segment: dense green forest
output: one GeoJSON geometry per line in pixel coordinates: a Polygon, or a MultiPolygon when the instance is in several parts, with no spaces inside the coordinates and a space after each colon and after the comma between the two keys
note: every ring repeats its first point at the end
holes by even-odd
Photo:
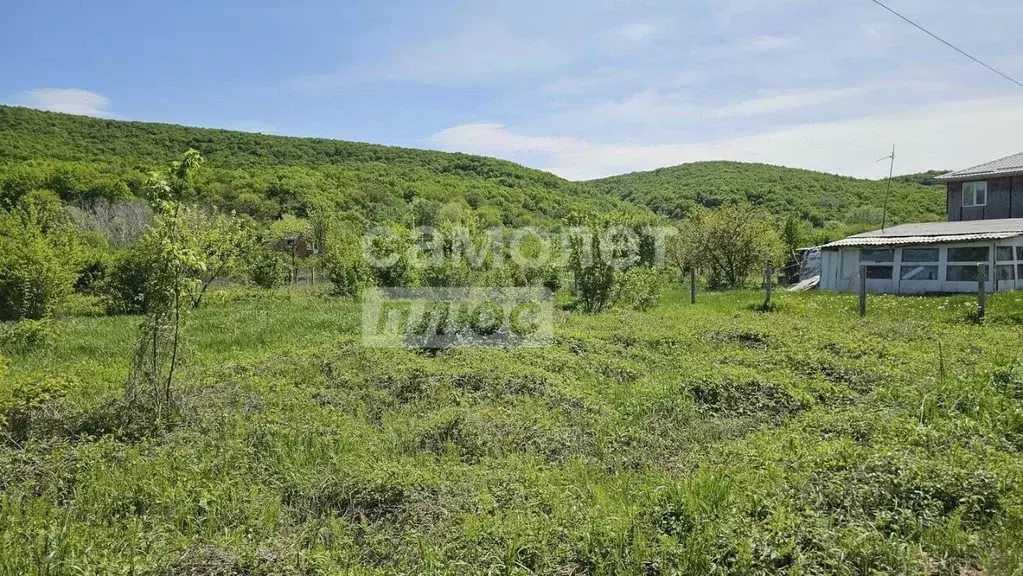
{"type": "MultiPolygon", "coordinates": [[[[0,106],[0,201],[10,205],[32,189],[51,189],[71,204],[86,204],[99,197],[115,200],[138,194],[148,171],[178,157],[185,149],[197,149],[206,160],[206,168],[195,185],[196,201],[247,214],[259,220],[274,220],[287,213],[302,217],[314,211],[348,211],[370,221],[425,225],[474,213],[482,225],[558,224],[573,214],[598,214],[614,211],[647,209],[672,218],[681,218],[697,206],[714,207],[745,201],[763,208],[782,220],[794,215],[816,228],[842,230],[879,224],[886,183],[766,165],[729,162],[696,163],[580,183],[493,158],[321,139],[288,137],[150,123],[116,121],[0,106]]],[[[944,196],[939,187],[925,185],[938,171],[896,178],[892,188],[888,213],[895,222],[939,220],[944,215],[944,196]]]]}
{"type": "MultiPolygon", "coordinates": [[[[763,208],[777,215],[794,215],[819,228],[839,228],[846,226],[873,226],[880,223],[887,183],[769,165],[728,162],[701,162],[601,179],[587,183],[594,191],[617,195],[628,201],[673,218],[680,218],[697,206],[713,207],[744,201],[763,208]]],[[[889,204],[889,222],[940,221],[945,215],[945,188],[923,184],[940,173],[936,171],[893,179],[889,204]]]]}
{"type": "Polygon", "coordinates": [[[370,221],[428,225],[444,215],[458,219],[460,213],[474,213],[484,225],[554,224],[573,214],[597,214],[628,207],[619,199],[545,173],[498,159],[321,139],[287,137],[159,124],[107,120],[0,106],[0,200],[11,206],[22,195],[34,189],[50,189],[72,204],[85,204],[99,197],[114,200],[137,195],[149,171],[179,157],[186,149],[197,149],[207,161],[202,175],[195,185],[196,201],[270,221],[287,212],[301,217],[318,210],[350,211],[370,221]]]}

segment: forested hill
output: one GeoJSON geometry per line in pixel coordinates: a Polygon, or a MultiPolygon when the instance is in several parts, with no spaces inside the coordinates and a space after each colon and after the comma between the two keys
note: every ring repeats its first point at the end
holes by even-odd
{"type": "Polygon", "coordinates": [[[493,158],[324,139],[290,137],[152,123],[119,121],[0,106],[0,200],[36,188],[52,189],[68,202],[88,201],[98,196],[116,198],[136,193],[147,171],[180,157],[189,147],[199,150],[207,161],[198,189],[201,200],[262,219],[273,219],[286,212],[303,215],[315,209],[342,210],[360,214],[368,220],[429,224],[442,212],[476,211],[484,224],[520,225],[565,220],[570,214],[600,213],[629,207],[621,200],[547,173],[493,158]]]}
{"type": "MultiPolygon", "coordinates": [[[[120,199],[138,193],[148,171],[180,157],[189,148],[199,149],[207,163],[197,184],[198,200],[265,220],[272,220],[288,212],[302,217],[316,210],[345,210],[371,221],[430,224],[437,220],[474,214],[483,225],[557,224],[574,214],[597,214],[615,210],[649,210],[677,219],[698,205],[710,207],[746,200],[783,218],[793,214],[820,228],[869,227],[880,222],[885,183],[767,165],[726,162],[697,163],[579,183],[503,160],[477,156],[324,139],[289,137],[163,124],[109,120],[0,106],[0,206],[33,189],[52,189],[68,202],[84,204],[98,197],[120,199]]],[[[898,222],[940,220],[944,214],[943,188],[924,184],[935,172],[895,178],[889,206],[890,219],[898,222]]]]}
{"type": "MultiPolygon", "coordinates": [[[[852,226],[869,226],[880,222],[886,187],[886,181],[864,180],[804,170],[768,165],[718,161],[695,163],[595,180],[587,183],[595,192],[612,194],[670,217],[679,217],[699,205],[712,207],[736,201],[747,200],[778,215],[795,215],[810,222],[817,227],[838,228],[840,224],[852,226]]],[[[938,171],[893,179],[889,203],[889,221],[904,222],[942,220],[945,216],[945,187],[921,184],[938,171]]]]}

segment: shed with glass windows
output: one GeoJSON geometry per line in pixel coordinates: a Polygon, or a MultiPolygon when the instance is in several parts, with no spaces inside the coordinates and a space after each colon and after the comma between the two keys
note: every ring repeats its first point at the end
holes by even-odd
{"type": "Polygon", "coordinates": [[[822,272],[820,284],[822,289],[843,292],[859,292],[861,272],[866,276],[867,292],[905,294],[976,292],[978,288],[979,263],[985,265],[986,289],[991,292],[1023,289],[1023,218],[908,224],[856,235],[822,247],[822,272]]]}

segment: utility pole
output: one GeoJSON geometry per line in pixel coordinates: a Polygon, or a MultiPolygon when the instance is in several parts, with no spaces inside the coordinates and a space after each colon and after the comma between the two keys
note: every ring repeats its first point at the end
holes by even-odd
{"type": "Polygon", "coordinates": [[[894,167],[895,153],[895,144],[893,144],[892,152],[891,155],[877,161],[879,162],[885,159],[891,159],[890,167],[890,171],[887,183],[886,192],[884,200],[882,217],[881,230],[883,232],[885,228],[886,222],[887,206],[888,204],[894,167]]]}

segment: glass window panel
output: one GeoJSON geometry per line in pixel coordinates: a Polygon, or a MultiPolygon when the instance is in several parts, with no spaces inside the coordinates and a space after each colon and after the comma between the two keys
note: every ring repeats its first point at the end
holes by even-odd
{"type": "Polygon", "coordinates": [[[964,183],[962,190],[962,205],[965,207],[969,207],[974,205],[974,194],[975,188],[973,183],[964,183]]]}
{"type": "Polygon", "coordinates": [[[915,281],[938,280],[938,266],[909,266],[903,265],[901,268],[901,279],[915,281]]]}
{"type": "Polygon", "coordinates": [[[976,262],[980,263],[988,261],[989,249],[986,247],[971,247],[967,248],[948,248],[948,262],[976,262]]]}
{"type": "Polygon", "coordinates": [[[1023,279],[1023,264],[1020,264],[1016,266],[1018,266],[1017,273],[1017,277],[1023,279]]]}
{"type": "Polygon", "coordinates": [[[860,262],[894,262],[894,250],[890,249],[886,250],[882,249],[865,249],[860,251],[860,262]]]}
{"type": "Polygon", "coordinates": [[[996,247],[996,257],[998,261],[1013,261],[1013,247],[996,247]]]}
{"type": "Polygon", "coordinates": [[[997,279],[1000,281],[1014,281],[1014,265],[1000,265],[996,267],[997,279]]]}
{"type": "Polygon", "coordinates": [[[891,280],[893,277],[893,266],[866,266],[866,278],[873,280],[891,280]]]}
{"type": "Polygon", "coordinates": [[[1023,247],[1016,247],[1016,260],[1019,261],[1023,261],[1023,247]]]}
{"type": "Polygon", "coordinates": [[[978,282],[978,269],[976,265],[970,265],[966,266],[948,266],[947,269],[946,279],[953,282],[957,281],[962,282],[969,281],[974,282],[978,282]]]}
{"type": "Polygon", "coordinates": [[[979,187],[975,192],[975,205],[982,206],[986,204],[986,189],[984,189],[979,187]]]}
{"type": "Polygon", "coordinates": [[[939,249],[934,248],[932,249],[904,249],[902,253],[902,261],[905,262],[915,263],[920,262],[939,262],[939,249]]]}

